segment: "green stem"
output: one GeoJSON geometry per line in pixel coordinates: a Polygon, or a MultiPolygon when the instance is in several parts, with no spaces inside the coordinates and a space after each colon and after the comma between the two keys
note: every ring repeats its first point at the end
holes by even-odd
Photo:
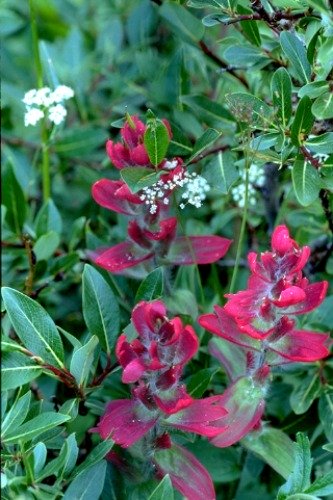
{"type": "MultiPolygon", "coordinates": [[[[50,169],[50,165],[48,143],[48,132],[46,120],[44,117],[41,124],[41,133],[42,155],[42,181],[43,199],[45,203],[50,197],[51,192],[50,169]]],[[[37,27],[36,16],[34,5],[34,0],[29,0],[30,14],[31,22],[32,38],[34,62],[35,63],[37,82],[37,88],[43,88],[43,71],[39,47],[39,40],[37,27]]]]}
{"type": "Polygon", "coordinates": [[[236,281],[238,272],[241,255],[246,225],[247,220],[248,204],[248,198],[249,176],[249,165],[248,158],[246,158],[245,167],[245,191],[244,204],[244,208],[239,236],[234,268],[232,276],[230,288],[229,293],[233,293],[235,288],[236,281]]]}
{"type": "Polygon", "coordinates": [[[30,459],[27,454],[24,444],[20,441],[21,454],[26,474],[27,482],[28,486],[33,485],[34,481],[34,473],[32,465],[30,459]]]}

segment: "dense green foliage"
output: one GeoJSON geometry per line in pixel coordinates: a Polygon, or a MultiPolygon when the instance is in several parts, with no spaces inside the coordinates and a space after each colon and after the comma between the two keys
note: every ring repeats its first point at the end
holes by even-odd
{"type": "MultiPolygon", "coordinates": [[[[210,335],[197,325],[198,314],[211,312],[213,304],[225,304],[224,293],[245,289],[248,273],[246,257],[249,250],[267,250],[273,226],[285,223],[299,245],[311,245],[312,255],[305,272],[310,281],[328,280],[332,291],[333,259],[333,120],[333,6],[331,0],[191,0],[187,1],[113,0],[3,0],[2,5],[2,133],[3,155],[2,231],[3,261],[2,489],[4,499],[152,499],[180,498],[167,476],[161,482],[147,475],[134,462],[132,480],[127,480],[104,458],[114,444],[90,433],[109,400],[129,397],[129,387],[121,383],[121,373],[113,351],[120,332],[134,334],[129,315],[137,302],[162,297],[172,315],[178,315],[194,327],[200,339],[200,351],[186,368],[185,379],[190,395],[221,394],[228,383],[224,369],[206,352],[210,335]],[[174,132],[170,143],[164,128],[151,131],[144,138],[151,162],[156,165],[165,157],[181,156],[190,170],[200,173],[212,187],[202,207],[173,208],[183,235],[217,234],[235,240],[226,257],[212,265],[174,267],[168,277],[160,266],[141,281],[111,274],[92,265],[88,251],[117,244],[126,238],[126,217],[99,207],[91,197],[91,185],[100,178],[119,179],[119,174],[105,154],[106,138],[117,139],[126,113],[150,120],[155,117],[168,119],[174,132]],[[66,103],[68,115],[64,124],[52,128],[44,119],[36,126],[24,126],[24,94],[42,83],[52,88],[60,84],[71,87],[76,95],[66,103]]],[[[212,476],[218,499],[316,499],[332,494],[333,408],[332,357],[315,363],[290,365],[277,369],[267,399],[263,430],[250,433],[241,443],[225,449],[215,448],[204,438],[179,432],[177,439],[200,460],[212,476]]],[[[333,331],[332,294],[315,310],[301,318],[301,328],[322,332],[333,331]]],[[[139,177],[129,168],[120,174],[134,192],[155,182],[157,176],[139,177]]]]}

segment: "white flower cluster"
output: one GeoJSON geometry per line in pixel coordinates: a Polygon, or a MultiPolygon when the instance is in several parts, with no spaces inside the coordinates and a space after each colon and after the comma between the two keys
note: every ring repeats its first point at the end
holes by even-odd
{"type": "MultiPolygon", "coordinates": [[[[257,193],[255,188],[263,186],[265,181],[265,176],[262,168],[261,168],[255,164],[251,164],[249,170],[248,200],[250,205],[256,205],[257,201],[256,193],[257,193]]],[[[232,189],[231,192],[232,197],[239,207],[243,208],[245,205],[245,184],[246,174],[245,170],[243,170],[241,178],[243,182],[232,189]]]]}
{"type": "Polygon", "coordinates": [[[179,208],[183,209],[187,204],[191,204],[197,208],[199,208],[206,197],[206,193],[210,190],[210,187],[205,179],[201,176],[194,173],[185,172],[185,173],[176,174],[172,179],[165,182],[161,180],[150,186],[142,189],[140,199],[146,203],[149,207],[150,214],[155,214],[157,211],[159,201],[166,205],[170,204],[168,196],[176,187],[185,188],[185,190],[182,195],[182,200],[187,200],[186,203],[181,203],[179,208]]]}
{"type": "Polygon", "coordinates": [[[32,89],[25,93],[24,97],[22,100],[26,107],[26,111],[24,119],[25,121],[25,127],[30,125],[34,126],[46,115],[50,121],[56,125],[58,125],[63,122],[67,114],[66,109],[63,104],[63,101],[70,99],[74,96],[74,92],[70,87],[63,85],[59,85],[53,92],[49,87],[45,87],[38,89],[32,89]]]}

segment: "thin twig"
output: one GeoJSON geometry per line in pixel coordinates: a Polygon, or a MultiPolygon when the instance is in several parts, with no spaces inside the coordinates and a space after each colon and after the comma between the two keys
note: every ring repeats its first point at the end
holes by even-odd
{"type": "Polygon", "coordinates": [[[222,152],[230,148],[228,147],[230,146],[223,145],[225,146],[217,146],[209,150],[205,151],[189,162],[188,164],[193,164],[197,163],[207,156],[218,153],[218,152],[222,152]]]}
{"type": "Polygon", "coordinates": [[[249,85],[247,81],[243,76],[236,73],[234,69],[233,69],[221,58],[216,54],[207,46],[205,42],[201,40],[200,42],[199,40],[199,46],[203,53],[218,65],[237,79],[248,89],[249,89],[249,85]]]}

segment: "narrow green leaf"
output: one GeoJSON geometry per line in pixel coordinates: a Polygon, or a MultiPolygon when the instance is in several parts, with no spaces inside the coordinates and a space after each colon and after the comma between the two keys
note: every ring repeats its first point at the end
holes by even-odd
{"type": "Polygon", "coordinates": [[[23,423],[27,415],[29,410],[31,398],[31,392],[30,390],[17,400],[9,410],[2,422],[1,429],[2,438],[5,438],[6,434],[12,429],[17,427],[23,423]]]}
{"type": "Polygon", "coordinates": [[[87,500],[98,499],[103,490],[106,472],[107,462],[104,460],[84,471],[79,475],[74,480],[69,486],[64,495],[62,500],[87,500]]]}
{"type": "MultiPolygon", "coordinates": [[[[246,38],[253,44],[259,47],[261,46],[261,38],[259,30],[257,21],[254,21],[248,20],[246,21],[242,21],[241,20],[240,25],[246,38]]],[[[240,5],[238,5],[237,10],[239,14],[252,14],[252,10],[244,7],[240,5]]]]}
{"type": "Polygon", "coordinates": [[[205,130],[205,131],[201,137],[199,137],[195,144],[190,157],[187,161],[189,163],[195,158],[196,158],[201,155],[200,154],[217,140],[221,135],[221,133],[214,129],[208,128],[210,129],[205,130]]]}
{"type": "Polygon", "coordinates": [[[146,187],[150,186],[158,181],[161,175],[166,172],[160,171],[157,172],[149,168],[137,167],[126,167],[121,170],[120,174],[123,180],[128,186],[132,193],[135,193],[146,187]]]}
{"type": "Polygon", "coordinates": [[[21,235],[23,225],[25,221],[27,207],[23,191],[15,176],[13,169],[11,165],[7,165],[2,177],[2,202],[6,209],[5,219],[8,224],[14,233],[21,235]]]}
{"type": "Polygon", "coordinates": [[[205,166],[203,170],[203,175],[210,185],[212,189],[220,191],[224,194],[228,193],[230,188],[234,182],[238,179],[239,175],[238,171],[234,163],[232,155],[228,150],[224,152],[218,152],[205,166]]]}
{"type": "Polygon", "coordinates": [[[148,499],[149,500],[174,500],[174,492],[169,474],[166,474],[154,491],[151,494],[148,499]]]}
{"type": "Polygon", "coordinates": [[[16,443],[29,441],[40,434],[56,427],[64,423],[70,419],[70,417],[62,414],[51,412],[45,412],[26,422],[8,434],[4,440],[5,444],[16,444],[16,443]]]}
{"type": "Polygon", "coordinates": [[[77,467],[73,471],[71,477],[72,479],[78,476],[79,474],[88,469],[92,466],[100,462],[112,448],[114,444],[112,440],[108,439],[100,443],[94,448],[83,462],[77,467]]]}
{"type": "Polygon", "coordinates": [[[311,130],[315,119],[311,111],[311,101],[308,96],[304,96],[299,102],[295,115],[294,119],[291,126],[291,139],[292,143],[296,146],[302,145],[307,136],[311,130]]]}
{"type": "Polygon", "coordinates": [[[159,10],[160,15],[170,23],[178,36],[183,36],[186,40],[190,40],[192,42],[197,42],[203,37],[204,33],[204,27],[201,22],[197,18],[181,5],[171,2],[165,0],[159,10]]]}
{"type": "Polygon", "coordinates": [[[311,74],[311,66],[307,58],[306,50],[303,44],[297,36],[293,33],[289,31],[282,31],[280,35],[280,42],[282,49],[290,62],[292,66],[299,81],[303,84],[309,83],[311,74]]]}
{"type": "Polygon", "coordinates": [[[295,387],[290,397],[290,403],[293,410],[296,414],[302,414],[306,412],[313,402],[319,395],[321,390],[321,386],[319,377],[317,373],[309,375],[301,380],[299,384],[295,387]]]}
{"type": "Polygon", "coordinates": [[[93,336],[87,343],[73,353],[72,359],[70,365],[70,371],[74,376],[77,382],[80,386],[84,386],[88,379],[91,368],[93,362],[95,349],[98,344],[98,340],[97,336],[93,336]]]}
{"type": "Polygon", "coordinates": [[[291,117],[292,112],[291,91],[292,90],[291,79],[286,69],[282,67],[277,70],[272,77],[271,88],[274,106],[278,109],[278,116],[283,128],[286,127],[291,117]]]}
{"type": "Polygon", "coordinates": [[[294,465],[291,473],[288,478],[287,482],[279,488],[278,499],[283,499],[295,494],[299,494],[301,493],[310,486],[310,478],[313,459],[311,458],[310,445],[308,438],[303,433],[297,433],[296,437],[297,441],[294,445],[295,453],[294,465]]]}
{"type": "Polygon", "coordinates": [[[56,327],[50,316],[37,302],[25,295],[11,288],[5,287],[2,290],[2,296],[8,315],[17,334],[27,349],[35,355],[39,356],[46,362],[63,368],[64,351],[60,336],[56,327]]]}
{"type": "Polygon", "coordinates": [[[305,146],[315,153],[329,154],[333,154],[333,132],[327,132],[319,136],[309,139],[305,142],[305,146]]]}
{"type": "Polygon", "coordinates": [[[319,175],[317,170],[301,156],[298,156],[295,161],[293,166],[292,173],[292,178],[294,190],[297,199],[302,206],[307,206],[314,202],[318,197],[320,186],[320,180],[319,175]]]}
{"type": "Polygon", "coordinates": [[[318,97],[313,104],[311,110],[314,115],[316,119],[323,120],[333,118],[333,92],[326,92],[318,97]]]}
{"type": "Polygon", "coordinates": [[[37,261],[43,260],[47,260],[52,257],[54,253],[57,249],[60,243],[60,238],[59,234],[52,230],[45,234],[39,237],[35,244],[33,248],[37,261]]]}
{"type": "Polygon", "coordinates": [[[143,280],[138,289],[136,295],[135,299],[135,303],[136,303],[142,300],[149,301],[159,298],[163,292],[163,268],[159,267],[153,271],[143,280]]]}
{"type": "Polygon", "coordinates": [[[2,382],[1,380],[2,390],[7,390],[16,388],[21,386],[40,376],[42,372],[41,368],[26,356],[19,352],[2,352],[2,382]]]}
{"type": "Polygon", "coordinates": [[[65,441],[64,446],[63,444],[66,454],[66,456],[65,461],[63,466],[62,475],[63,476],[67,477],[72,471],[76,463],[79,452],[79,450],[76,439],[75,434],[76,433],[71,433],[65,441]]]}
{"type": "Polygon", "coordinates": [[[153,120],[148,120],[146,130],[144,136],[144,145],[149,157],[150,162],[156,167],[160,164],[165,157],[170,141],[170,137],[167,129],[165,125],[162,121],[155,119],[151,119],[153,120]]]}
{"type": "Polygon", "coordinates": [[[298,92],[298,96],[301,98],[307,95],[309,98],[314,99],[318,97],[327,91],[329,88],[328,82],[324,80],[320,80],[318,81],[312,82],[300,88],[298,92]]]}
{"type": "Polygon", "coordinates": [[[333,470],[331,470],[331,471],[317,478],[310,487],[305,490],[306,495],[307,494],[314,494],[321,497],[324,496],[332,495],[333,493],[333,470]]]}
{"type": "Polygon", "coordinates": [[[210,383],[213,376],[220,369],[209,368],[205,368],[198,371],[194,374],[186,379],[186,385],[188,393],[194,398],[200,398],[204,393],[207,389],[210,383]]]}
{"type": "Polygon", "coordinates": [[[263,429],[259,431],[255,431],[245,437],[242,442],[246,447],[261,458],[283,477],[286,479],[292,473],[294,465],[294,444],[288,436],[288,435],[277,429],[269,427],[263,427],[263,429]]]}
{"type": "Polygon", "coordinates": [[[35,229],[37,238],[50,231],[54,231],[59,234],[61,233],[62,229],[62,221],[61,216],[57,208],[52,199],[48,199],[43,205],[39,211],[36,218],[35,223],[35,229]]]}
{"type": "Polygon", "coordinates": [[[98,271],[90,265],[86,264],[84,268],[82,286],[83,313],[84,319],[91,334],[97,336],[103,349],[110,353],[119,334],[120,324],[120,315],[118,302],[111,288],[98,271]]]}
{"type": "Polygon", "coordinates": [[[43,468],[45,464],[47,456],[47,449],[44,443],[40,442],[34,447],[33,452],[34,471],[34,475],[37,476],[38,474],[43,468]]]}
{"type": "Polygon", "coordinates": [[[226,122],[234,122],[234,118],[224,106],[218,102],[212,100],[205,96],[201,95],[186,95],[181,97],[181,102],[187,105],[191,110],[195,110],[200,113],[200,117],[203,117],[208,124],[215,126],[219,125],[221,121],[226,122]]]}

